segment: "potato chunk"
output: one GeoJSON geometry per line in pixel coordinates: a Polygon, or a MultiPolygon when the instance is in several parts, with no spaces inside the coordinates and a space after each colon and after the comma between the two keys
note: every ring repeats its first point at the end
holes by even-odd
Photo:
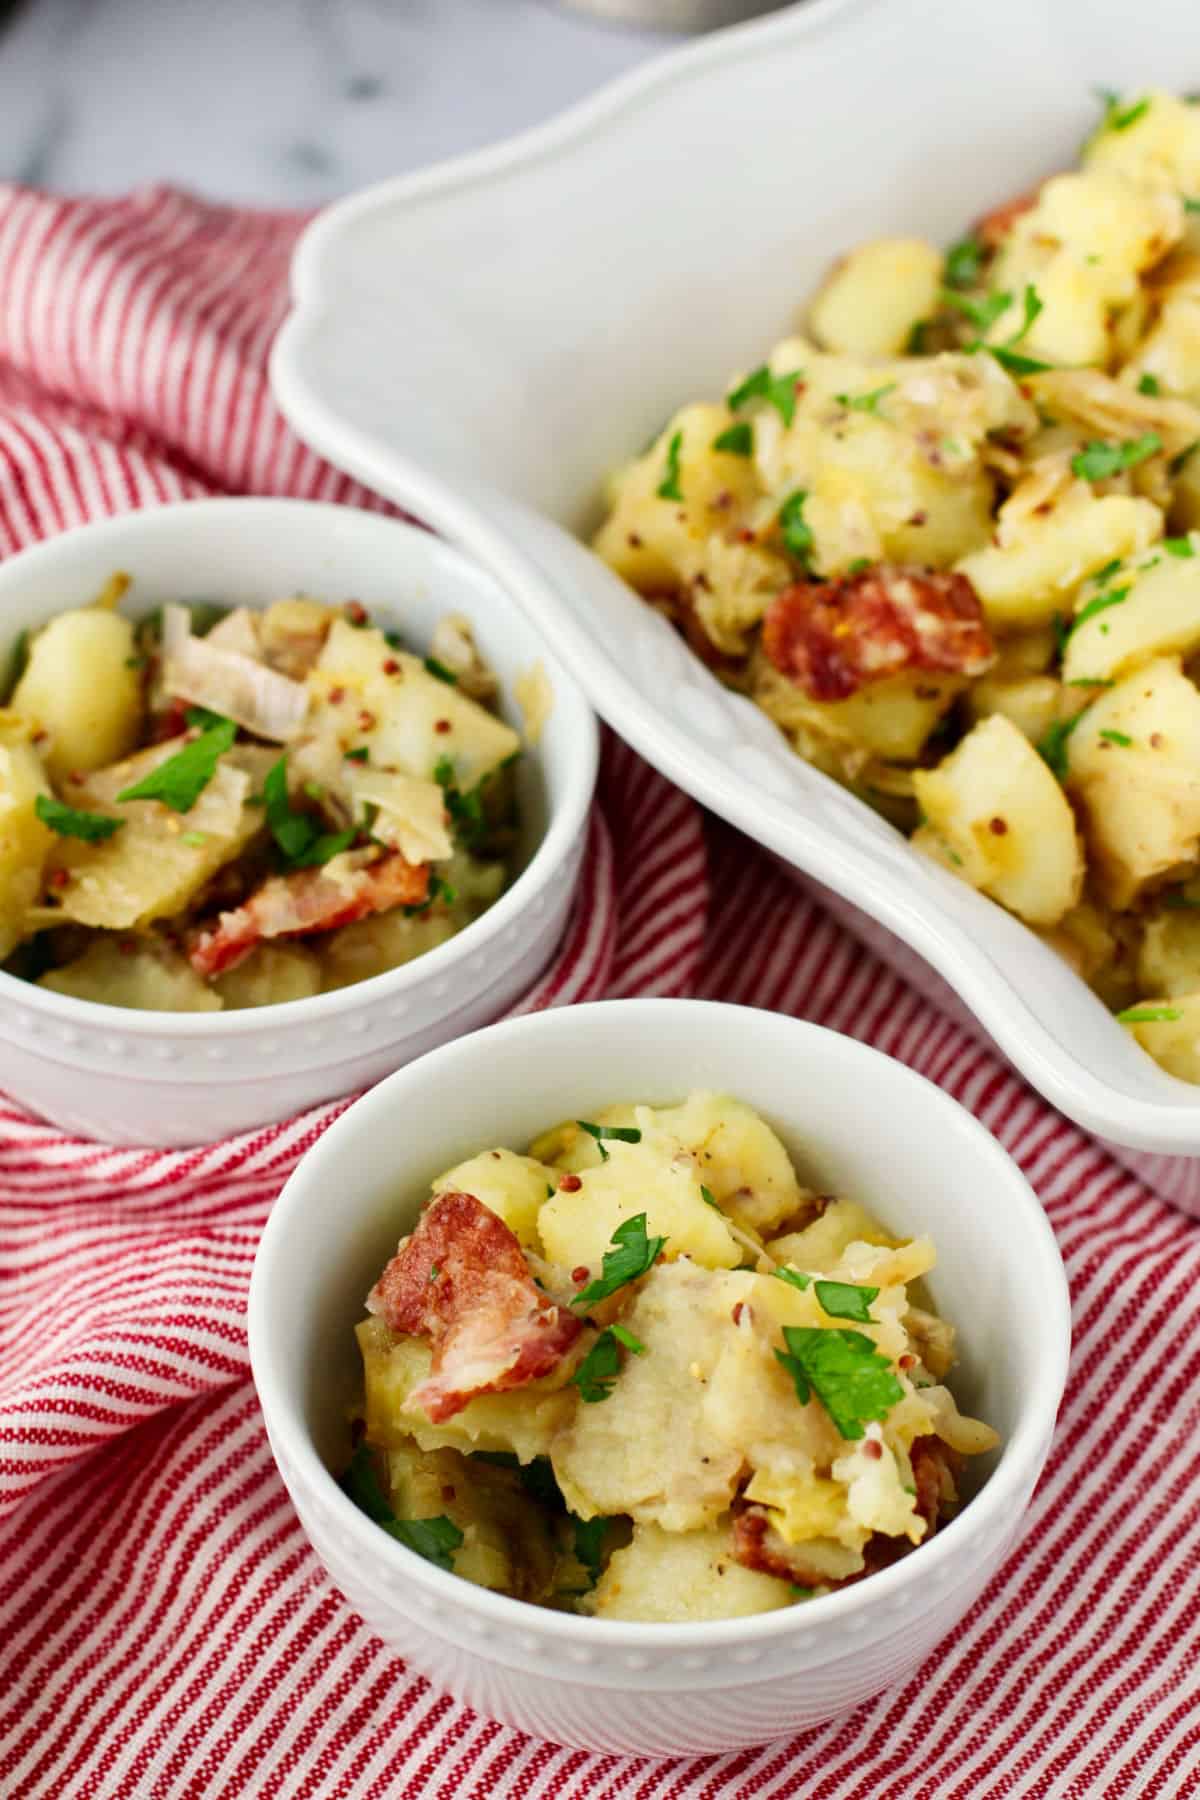
{"type": "Polygon", "coordinates": [[[1200,553],[1181,556],[1161,550],[1134,568],[1115,572],[1103,583],[1105,595],[1118,596],[1124,589],[1126,598],[1083,619],[1069,634],[1063,662],[1064,681],[1109,680],[1160,656],[1189,655],[1200,647],[1200,553]]]}
{"type": "Polygon", "coordinates": [[[703,1183],[721,1206],[727,1208],[752,1229],[762,1233],[776,1228],[804,1204],[809,1192],[801,1187],[785,1147],[763,1118],[744,1103],[729,1096],[700,1091],[691,1095],[681,1106],[654,1110],[655,1127],[669,1134],[697,1158],[703,1183]]]}
{"type": "Polygon", "coordinates": [[[222,998],[197,975],[185,957],[160,940],[98,935],[78,959],[42,976],[37,985],[74,998],[136,1010],[171,1012],[213,1012],[222,1009],[222,998]]]}
{"type": "Polygon", "coordinates": [[[790,1605],[795,1597],[790,1583],[742,1565],[735,1560],[728,1519],[709,1528],[677,1533],[646,1522],[636,1524],[630,1545],[615,1551],[596,1589],[591,1610],[598,1617],[627,1620],[691,1622],[748,1616],[790,1605]]]}
{"type": "Polygon", "coordinates": [[[302,945],[263,943],[247,957],[213,983],[213,987],[228,1008],[237,1009],[283,1003],[310,997],[321,991],[321,966],[314,954],[302,945]]]}
{"type": "Polygon", "coordinates": [[[37,818],[37,797],[51,793],[41,760],[30,741],[32,728],[27,721],[3,710],[0,714],[0,961],[10,955],[26,934],[26,915],[41,890],[44,863],[54,840],[52,832],[37,818]]]}
{"type": "Polygon", "coordinates": [[[533,1157],[520,1155],[505,1147],[482,1152],[442,1174],[433,1182],[433,1192],[465,1192],[472,1195],[507,1224],[525,1248],[539,1248],[538,1215],[558,1174],[533,1157]]]}
{"type": "Polygon", "coordinates": [[[57,784],[71,771],[87,773],[119,760],[133,750],[141,729],[143,706],[132,624],[119,613],[92,607],[61,613],[40,630],[30,644],[29,662],[11,698],[11,709],[48,734],[42,753],[48,773],[57,784]]]}
{"type": "Polygon", "coordinates": [[[1177,658],[1156,659],[1122,680],[1089,707],[1068,741],[1068,789],[1081,809],[1095,877],[1101,896],[1116,908],[1129,907],[1145,887],[1194,862],[1200,849],[1200,692],[1182,673],[1177,658]]]}
{"type": "Polygon", "coordinates": [[[977,725],[935,770],[914,774],[914,790],[928,822],[913,837],[914,844],[953,866],[963,878],[1032,924],[1053,925],[1077,902],[1085,867],[1071,809],[1049,768],[1014,724],[998,713],[977,725]]]}
{"type": "Polygon", "coordinates": [[[1141,1046],[1169,1073],[1186,1082],[1200,1085],[1200,992],[1187,995],[1175,995],[1165,1000],[1151,999],[1138,1004],[1137,1011],[1147,1013],[1160,1012],[1162,1017],[1129,1023],[1126,1027],[1141,1046]]]}
{"type": "Polygon", "coordinates": [[[838,261],[810,307],[809,322],[815,337],[830,350],[868,357],[897,355],[906,349],[913,327],[936,311],[943,270],[943,256],[932,244],[920,239],[881,239],[863,244],[838,261]]]}
{"type": "Polygon", "coordinates": [[[568,1269],[583,1265],[597,1275],[616,1228],[639,1213],[647,1216],[647,1234],[666,1236],[665,1257],[686,1256],[709,1268],[736,1268],[743,1253],[722,1213],[707,1205],[702,1194],[703,1166],[668,1133],[647,1128],[637,1144],[608,1144],[608,1161],[584,1169],[577,1191],[556,1191],[540,1208],[538,1228],[548,1260],[568,1269]]]}
{"type": "Polygon", "coordinates": [[[558,1557],[550,1520],[525,1489],[516,1470],[490,1464],[448,1448],[423,1452],[413,1441],[385,1452],[388,1497],[397,1517],[408,1519],[449,1518],[463,1534],[463,1542],[453,1552],[453,1572],[475,1584],[535,1603],[550,1598],[558,1557]]]}
{"type": "Polygon", "coordinates": [[[857,1242],[893,1247],[899,1243],[876,1218],[858,1203],[847,1198],[839,1198],[826,1205],[820,1215],[804,1228],[770,1240],[767,1247],[772,1257],[783,1263],[789,1263],[801,1270],[818,1273],[832,1270],[840,1261],[848,1245],[857,1242]]]}

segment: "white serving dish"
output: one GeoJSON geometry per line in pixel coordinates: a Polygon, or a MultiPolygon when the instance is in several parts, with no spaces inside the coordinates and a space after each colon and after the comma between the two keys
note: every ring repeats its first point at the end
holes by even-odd
{"type": "Polygon", "coordinates": [[[324,212],[300,243],[293,270],[295,308],[274,349],[273,388],[294,427],[333,461],[414,510],[493,570],[620,733],[682,787],[874,921],[878,938],[925,959],[1032,1085],[1179,1201],[1200,1211],[1200,1093],[1161,1071],[1126,1035],[1090,991],[1018,921],[921,857],[867,808],[795,757],[762,713],[723,690],[666,626],[570,535],[595,521],[602,474],[645,441],[683,399],[720,392],[731,370],[751,366],[786,329],[831,257],[872,233],[916,231],[946,242],[983,209],[1071,160],[1096,115],[1089,87],[1200,86],[1200,50],[1190,9],[1165,0],[1129,9],[1078,0],[1017,0],[1000,11],[943,0],[810,0],[806,5],[672,52],[548,125],[497,148],[371,189],[324,212]]]}
{"type": "Polygon", "coordinates": [[[256,1258],[249,1298],[250,1357],[275,1456],[305,1528],[335,1582],[376,1633],[433,1681],[483,1711],[544,1738],[604,1751],[683,1755],[733,1749],[808,1726],[903,1682],[961,1620],[1011,1547],[1048,1450],[1067,1369],[1070,1334],[1067,1282],[1051,1228],[1020,1172],[980,1124],[931,1084],[862,1044],[781,1015],[705,1002],[652,999],[591,1004],[502,1023],[446,1046],[392,1076],[340,1118],[301,1162],[272,1211],[256,1258]],[[793,1610],[702,1626],[615,1623],[545,1611],[477,1588],[428,1564],[383,1533],[341,1493],[331,1474],[349,1457],[348,1410],[362,1383],[354,1329],[368,1288],[414,1219],[436,1173],[490,1143],[522,1147],[543,1127],[620,1099],[668,1103],[701,1086],[734,1093],[762,1111],[795,1156],[802,1180],[872,1203],[898,1231],[930,1232],[938,1249],[934,1299],[960,1330],[961,1363],[953,1382],[961,1404],[997,1427],[1003,1442],[972,1499],[932,1541],[881,1574],[793,1610]]]}
{"type": "Polygon", "coordinates": [[[216,499],[163,506],[76,528],[0,565],[0,642],[70,606],[87,603],[116,568],[134,577],[126,609],[149,610],[164,600],[204,598],[256,606],[301,590],[334,600],[353,597],[422,646],[445,611],[460,610],[472,618],[483,653],[500,676],[513,724],[512,679],[542,657],[556,701],[540,743],[522,762],[523,869],[499,902],[458,936],[407,966],[330,994],[261,1009],[187,1015],[138,1012],[72,999],[0,973],[0,1089],[65,1130],[111,1142],[171,1146],[210,1140],[289,1116],[304,1107],[355,1091],[450,1037],[497,1017],[546,968],[563,930],[577,879],[597,765],[596,719],[572,679],[546,655],[536,628],[484,571],[424,530],[360,509],[292,500],[216,499]]]}

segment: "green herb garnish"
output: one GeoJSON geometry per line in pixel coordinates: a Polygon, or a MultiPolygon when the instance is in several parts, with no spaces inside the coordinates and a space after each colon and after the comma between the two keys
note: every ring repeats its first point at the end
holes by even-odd
{"type": "Polygon", "coordinates": [[[1149,97],[1122,107],[1120,96],[1116,91],[1098,87],[1094,91],[1106,110],[1098,130],[1123,132],[1145,115],[1151,103],[1149,97]]]}
{"type": "Polygon", "coordinates": [[[863,1286],[835,1281],[817,1280],[814,1284],[814,1293],[823,1310],[830,1316],[846,1319],[859,1323],[871,1323],[869,1307],[880,1291],[877,1287],[863,1286]]]}
{"type": "Polygon", "coordinates": [[[752,456],[754,448],[753,428],[748,422],[738,422],[725,429],[713,440],[711,448],[715,451],[746,457],[752,456]]]}
{"type": "Polygon", "coordinates": [[[577,1120],[576,1125],[595,1140],[602,1161],[608,1161],[609,1153],[605,1147],[605,1141],[615,1141],[631,1144],[640,1143],[642,1135],[640,1129],[628,1127],[602,1126],[589,1121],[577,1120]]]}
{"type": "Polygon", "coordinates": [[[1200,438],[1179,452],[1168,464],[1168,472],[1173,477],[1177,476],[1182,472],[1184,467],[1191,456],[1200,445],[1200,438]]]}
{"type": "Polygon", "coordinates": [[[1003,345],[995,346],[987,344],[980,344],[971,348],[986,351],[1012,376],[1027,376],[1047,371],[1052,365],[1012,350],[1003,345]]]}
{"type": "Polygon", "coordinates": [[[705,1203],[715,1210],[721,1211],[719,1204],[715,1197],[709,1188],[701,1183],[700,1190],[701,1196],[705,1203]]]}
{"type": "Polygon", "coordinates": [[[601,1274],[573,1299],[572,1306],[589,1307],[608,1297],[630,1282],[638,1279],[649,1271],[667,1240],[665,1236],[649,1237],[647,1233],[647,1216],[644,1212],[626,1220],[614,1230],[611,1241],[613,1247],[604,1253],[601,1274]]]}
{"type": "Polygon", "coordinates": [[[423,665],[426,671],[440,681],[448,685],[457,686],[458,678],[456,674],[437,659],[431,656],[426,656],[423,665]]]}
{"type": "Polygon", "coordinates": [[[802,1291],[808,1289],[812,1283],[812,1276],[789,1267],[777,1267],[772,1272],[774,1277],[802,1291]]]}
{"type": "Polygon", "coordinates": [[[1071,720],[1054,722],[1034,747],[1060,782],[1064,781],[1068,772],[1067,741],[1083,715],[1079,714],[1071,720]]]}
{"type": "Polygon", "coordinates": [[[105,840],[121,828],[125,821],[90,811],[75,809],[46,794],[39,794],[35,801],[35,812],[38,819],[59,835],[91,842],[105,840]]]}
{"type": "Polygon", "coordinates": [[[1124,602],[1127,598],[1131,588],[1127,585],[1106,591],[1096,595],[1086,603],[1072,621],[1067,633],[1068,637],[1072,636],[1082,625],[1097,615],[1124,602]]]}
{"type": "Polygon", "coordinates": [[[950,306],[964,315],[982,337],[1011,304],[1013,295],[1006,291],[996,292],[977,300],[944,288],[941,295],[942,303],[950,306]]]}
{"type": "Polygon", "coordinates": [[[1076,677],[1066,682],[1065,686],[1072,687],[1098,689],[1109,688],[1115,685],[1112,678],[1086,677],[1076,677]]]}
{"type": "Polygon", "coordinates": [[[684,499],[679,481],[680,471],[680,456],[683,438],[682,430],[677,430],[672,436],[668,445],[664,477],[656,489],[657,497],[680,502],[684,499]]]}
{"type": "Polygon", "coordinates": [[[805,1404],[815,1392],[841,1436],[852,1441],[863,1437],[866,1423],[885,1418],[889,1410],[902,1399],[905,1391],[886,1360],[866,1334],[843,1328],[783,1327],[787,1351],[775,1351],[776,1358],[792,1377],[798,1399],[805,1404]]]}
{"type": "Polygon", "coordinates": [[[603,1547],[609,1522],[606,1517],[601,1516],[585,1521],[570,1513],[573,1530],[573,1553],[589,1577],[589,1587],[594,1587],[603,1569],[603,1547]]]}
{"type": "Polygon", "coordinates": [[[644,1354],[646,1347],[629,1329],[619,1323],[614,1323],[610,1328],[614,1336],[621,1345],[632,1354],[639,1355],[644,1354]]]}
{"type": "Polygon", "coordinates": [[[30,635],[28,629],[22,628],[14,639],[4,680],[0,687],[0,699],[6,704],[16,688],[28,664],[30,635]]]}
{"type": "Polygon", "coordinates": [[[1014,346],[1025,337],[1036,319],[1044,308],[1043,303],[1032,284],[1027,284],[1024,289],[1022,301],[1023,309],[1022,324],[1006,341],[1007,346],[1014,346]]]}
{"type": "Polygon", "coordinates": [[[1161,439],[1156,433],[1148,432],[1138,438],[1120,443],[1091,442],[1071,459],[1072,473],[1091,482],[1106,479],[1136,466],[1162,449],[1161,439]]]}
{"type": "Polygon", "coordinates": [[[1167,1006],[1153,1007],[1133,1006],[1115,1014],[1118,1023],[1127,1024],[1158,1022],[1175,1022],[1183,1017],[1182,1009],[1167,1006]]]}
{"type": "Polygon", "coordinates": [[[784,543],[788,551],[801,563],[807,563],[815,543],[813,532],[803,518],[803,509],[807,496],[807,490],[794,491],[783,503],[777,515],[784,543]]]}
{"type": "Polygon", "coordinates": [[[326,833],[312,815],[292,808],[288,792],[286,756],[281,756],[264,778],[263,789],[268,828],[282,856],[293,867],[320,866],[350,847],[356,835],[355,827],[336,833],[326,833]]]}
{"type": "Polygon", "coordinates": [[[803,379],[803,371],[798,369],[774,376],[765,364],[755,370],[736,388],[727,395],[726,405],[735,412],[753,399],[760,399],[774,408],[779,414],[785,426],[790,427],[794,418],[797,401],[797,383],[803,379]]]}
{"type": "Polygon", "coordinates": [[[572,1376],[571,1383],[578,1387],[582,1401],[591,1405],[610,1398],[615,1380],[620,1371],[621,1361],[618,1342],[612,1330],[608,1329],[601,1333],[572,1376]]]}
{"type": "Polygon", "coordinates": [[[1166,537],[1162,541],[1162,548],[1169,554],[1178,558],[1192,558],[1195,554],[1195,548],[1189,536],[1166,537]]]}
{"type": "Polygon", "coordinates": [[[369,756],[369,747],[364,745],[344,752],[344,760],[348,760],[361,763],[367,763],[369,756]]]}
{"type": "Polygon", "coordinates": [[[191,809],[215,773],[220,757],[233,747],[238,728],[233,720],[219,719],[202,731],[200,735],[137,782],[117,795],[118,803],[141,799],[158,800],[176,812],[185,813],[191,809]]]}
{"type": "Polygon", "coordinates": [[[1107,728],[1099,730],[1098,736],[1102,739],[1122,747],[1127,747],[1133,744],[1133,739],[1128,735],[1118,730],[1107,728]]]}
{"type": "Polygon", "coordinates": [[[1141,394],[1153,397],[1158,396],[1160,392],[1160,385],[1156,377],[1152,373],[1146,372],[1141,375],[1137,384],[1137,391],[1141,394]]]}
{"type": "Polygon", "coordinates": [[[905,347],[905,353],[909,355],[920,355],[925,354],[930,321],[926,320],[919,320],[912,326],[905,347]]]}
{"type": "Polygon", "coordinates": [[[898,383],[890,383],[869,392],[857,395],[839,393],[834,396],[838,404],[850,410],[873,414],[877,414],[880,401],[896,389],[898,383]]]}
{"type": "Polygon", "coordinates": [[[983,245],[975,237],[968,237],[950,246],[945,255],[945,283],[952,289],[968,289],[977,285],[982,269],[986,253],[983,245]]]}
{"type": "Polygon", "coordinates": [[[464,1533],[445,1515],[422,1519],[401,1519],[396,1516],[379,1482],[371,1452],[364,1446],[359,1446],[339,1483],[345,1493],[370,1519],[411,1550],[449,1572],[453,1572],[453,1553],[464,1543],[464,1533]]]}

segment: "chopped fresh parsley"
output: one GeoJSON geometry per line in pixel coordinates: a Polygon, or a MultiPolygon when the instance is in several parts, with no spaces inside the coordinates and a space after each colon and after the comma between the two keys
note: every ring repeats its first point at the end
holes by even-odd
{"type": "Polygon", "coordinates": [[[1114,558],[1092,574],[1092,580],[1097,584],[1102,584],[1118,571],[1121,566],[1120,558],[1114,558]]]}
{"type": "Polygon", "coordinates": [[[1006,341],[1008,346],[1014,346],[1025,337],[1038,316],[1045,307],[1032,284],[1027,284],[1024,289],[1022,301],[1023,311],[1022,322],[1018,329],[1006,341]]]}
{"type": "Polygon", "coordinates": [[[646,1230],[647,1216],[644,1212],[628,1219],[614,1229],[611,1242],[613,1247],[604,1253],[600,1276],[585,1287],[571,1302],[576,1307],[589,1307],[608,1297],[630,1282],[638,1279],[649,1271],[666,1242],[666,1236],[649,1237],[646,1230]]]}
{"type": "Polygon", "coordinates": [[[978,284],[986,252],[983,245],[975,237],[968,237],[950,246],[945,255],[945,280],[948,287],[955,289],[970,289],[978,284]]]}
{"type": "Polygon", "coordinates": [[[464,1543],[464,1533],[445,1515],[421,1519],[401,1519],[396,1516],[380,1485],[371,1453],[365,1446],[359,1446],[339,1483],[345,1493],[365,1514],[406,1547],[449,1572],[454,1572],[453,1553],[464,1543]]]}
{"type": "Polygon", "coordinates": [[[1071,466],[1073,473],[1085,480],[1096,481],[1108,478],[1132,468],[1162,450],[1161,440],[1156,433],[1148,432],[1138,438],[1120,443],[1092,442],[1072,458],[1071,466]]]}
{"type": "Polygon", "coordinates": [[[1181,1009],[1169,1006],[1133,1006],[1115,1014],[1117,1021],[1124,1024],[1159,1022],[1176,1022],[1184,1016],[1181,1009]]]}
{"type": "Polygon", "coordinates": [[[1200,198],[1186,197],[1183,197],[1183,205],[1185,212],[1194,214],[1200,212],[1200,198]]]}
{"type": "Polygon", "coordinates": [[[679,480],[680,472],[680,457],[683,438],[682,430],[677,430],[672,436],[668,445],[664,477],[656,489],[657,497],[675,501],[683,501],[683,495],[679,480]]]}
{"type": "Polygon", "coordinates": [[[713,450],[743,457],[753,456],[754,446],[753,426],[747,422],[739,422],[732,425],[718,435],[713,441],[711,446],[713,450]]]}
{"type": "Polygon", "coordinates": [[[841,393],[834,396],[838,404],[850,410],[873,414],[877,414],[880,401],[896,389],[898,383],[889,383],[875,390],[856,395],[841,393]]]}
{"type": "Polygon", "coordinates": [[[36,816],[41,822],[60,835],[88,841],[102,841],[112,836],[125,821],[90,811],[75,809],[46,794],[38,794],[35,803],[36,816]]]}
{"type": "Polygon", "coordinates": [[[202,847],[208,840],[208,834],[198,831],[192,831],[181,834],[180,841],[184,846],[195,848],[202,847]]]}
{"type": "Polygon", "coordinates": [[[596,1141],[602,1162],[608,1160],[609,1153],[605,1146],[606,1141],[615,1141],[631,1144],[640,1143],[642,1134],[638,1128],[602,1126],[589,1121],[577,1120],[576,1125],[596,1141]]]}
{"type": "Polygon", "coordinates": [[[29,658],[29,630],[23,628],[14,639],[5,676],[0,688],[0,700],[6,703],[18,684],[27,666],[29,658]]]}
{"type": "Polygon", "coordinates": [[[1098,736],[1106,741],[1122,747],[1130,747],[1134,740],[1128,735],[1118,730],[1110,728],[1104,728],[1099,731],[1098,736]]]}
{"type": "Polygon", "coordinates": [[[1072,621],[1067,634],[1069,638],[1084,624],[1092,618],[1103,612],[1123,603],[1127,598],[1131,588],[1126,585],[1097,594],[1084,605],[1072,621]]]}
{"type": "Polygon", "coordinates": [[[158,800],[176,812],[185,813],[191,809],[215,773],[220,756],[233,747],[237,731],[235,721],[219,719],[175,754],[160,764],[138,782],[117,795],[118,803],[141,799],[158,800]]]}
{"type": "Polygon", "coordinates": [[[930,321],[926,320],[918,320],[911,328],[905,347],[905,353],[909,355],[921,355],[925,354],[930,321]]]}
{"type": "Polygon", "coordinates": [[[855,558],[848,566],[845,573],[849,576],[854,576],[867,570],[872,566],[871,559],[867,557],[855,558]]]}
{"type": "Polygon", "coordinates": [[[1005,291],[999,291],[985,296],[981,299],[974,299],[948,289],[942,289],[942,303],[950,306],[964,315],[981,336],[986,333],[1012,302],[1012,293],[1005,291]]]}
{"type": "Polygon", "coordinates": [[[1152,373],[1146,372],[1140,376],[1137,386],[1137,391],[1141,394],[1156,397],[1160,392],[1160,385],[1156,377],[1152,373]]]}
{"type": "Polygon", "coordinates": [[[1095,92],[1106,110],[1098,130],[1105,131],[1124,132],[1146,114],[1152,102],[1148,97],[1127,105],[1122,105],[1120,96],[1116,91],[1104,88],[1095,88],[1095,92]]]}
{"type": "Polygon", "coordinates": [[[805,1600],[815,1597],[816,1592],[815,1588],[807,1587],[792,1583],[790,1586],[790,1591],[793,1598],[797,1600],[805,1600]]]}
{"type": "Polygon", "coordinates": [[[860,1332],[843,1328],[783,1327],[787,1351],[775,1351],[776,1358],[792,1377],[798,1399],[806,1404],[815,1392],[841,1436],[852,1441],[863,1437],[866,1423],[884,1419],[890,1409],[902,1399],[905,1391],[886,1360],[869,1337],[860,1332]]]}
{"type": "Polygon", "coordinates": [[[571,1513],[570,1517],[573,1530],[573,1554],[589,1577],[589,1586],[594,1588],[603,1568],[603,1548],[609,1522],[606,1517],[598,1516],[586,1521],[571,1513]]]}
{"type": "Polygon", "coordinates": [[[701,1196],[706,1204],[715,1210],[721,1210],[718,1202],[708,1187],[703,1184],[700,1187],[701,1196]]]}
{"type": "Polygon", "coordinates": [[[1177,536],[1162,539],[1162,547],[1167,553],[1178,558],[1192,558],[1195,554],[1195,548],[1189,536],[1177,536]]]}
{"type": "Polygon", "coordinates": [[[365,764],[369,757],[369,746],[363,745],[344,752],[344,759],[365,764]]]}
{"type": "Polygon", "coordinates": [[[817,1280],[814,1284],[814,1293],[823,1310],[830,1316],[846,1319],[859,1323],[871,1322],[870,1303],[879,1295],[878,1287],[863,1286],[835,1281],[817,1280]]]}
{"type": "Polygon", "coordinates": [[[1064,684],[1069,687],[1088,688],[1098,689],[1103,688],[1110,688],[1115,685],[1112,678],[1088,677],[1077,677],[1070,680],[1064,684]]]}
{"type": "Polygon", "coordinates": [[[288,792],[286,756],[281,756],[268,773],[262,786],[269,830],[283,858],[293,867],[320,866],[348,848],[356,835],[355,828],[336,833],[326,833],[312,815],[292,808],[288,792]]]}
{"type": "Polygon", "coordinates": [[[613,1330],[604,1330],[598,1337],[572,1376],[571,1383],[577,1387],[584,1403],[595,1404],[608,1399],[621,1366],[620,1349],[613,1330]]]}
{"type": "Polygon", "coordinates": [[[1200,446],[1200,438],[1179,452],[1168,464],[1168,473],[1173,477],[1178,476],[1195,450],[1200,446]]]}
{"type": "Polygon", "coordinates": [[[424,660],[424,668],[432,676],[446,684],[457,686],[458,682],[457,675],[437,659],[428,655],[424,660]]]}
{"type": "Polygon", "coordinates": [[[986,351],[1011,375],[1020,377],[1044,372],[1052,367],[1052,365],[1012,350],[1002,344],[997,346],[983,344],[973,347],[986,351]]]}
{"type": "Polygon", "coordinates": [[[789,1267],[777,1267],[772,1272],[774,1277],[802,1291],[806,1290],[812,1283],[812,1276],[789,1267]]]}
{"type": "Polygon", "coordinates": [[[627,1328],[619,1323],[614,1323],[611,1328],[612,1333],[619,1343],[632,1354],[640,1355],[645,1353],[646,1346],[627,1328]]]}
{"type": "Polygon", "coordinates": [[[798,369],[775,376],[765,364],[755,370],[737,387],[728,394],[726,402],[730,410],[736,412],[753,399],[761,399],[777,411],[785,426],[790,427],[794,418],[797,400],[797,383],[803,379],[803,371],[798,369]]]}
{"type": "Polygon", "coordinates": [[[807,496],[807,490],[800,489],[791,494],[783,503],[779,511],[778,519],[784,543],[788,551],[799,561],[806,564],[814,547],[815,541],[813,533],[803,516],[803,509],[807,496]]]}
{"type": "Polygon", "coordinates": [[[1083,714],[1069,720],[1054,722],[1034,747],[1060,782],[1064,780],[1068,772],[1068,762],[1067,741],[1083,714]]]}

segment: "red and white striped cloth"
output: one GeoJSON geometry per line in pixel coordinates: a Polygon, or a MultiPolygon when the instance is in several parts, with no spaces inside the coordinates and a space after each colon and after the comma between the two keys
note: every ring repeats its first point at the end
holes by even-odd
{"type": "MultiPolygon", "coordinates": [[[[965,1800],[969,1796],[1171,1796],[1200,1792],[1200,1308],[1200,1225],[1171,1211],[835,927],[772,863],[609,741],[582,905],[559,963],[530,1004],[560,1003],[589,993],[700,993],[801,1014],[873,1043],[933,1078],[975,1112],[1018,1159],[1048,1206],[1072,1276],[1076,1335],[1071,1381],[1051,1460],[1018,1547],[959,1632],[906,1687],[804,1736],[737,1755],[671,1762],[589,1755],[526,1739],[433,1692],[372,1638],[317,1567],[274,1470],[248,1374],[243,1305],[257,1234],[280,1183],[339,1107],[197,1152],[122,1151],[69,1139],[7,1106],[0,1117],[0,1795],[175,1800],[198,1796],[611,1800],[784,1800],[965,1800]]],[[[0,194],[0,549],[6,554],[65,526],[108,512],[216,491],[288,493],[381,504],[297,445],[272,407],[265,380],[266,350],[285,309],[285,270],[300,222],[292,215],[234,212],[160,189],[115,202],[69,202],[11,189],[0,194]]]]}

